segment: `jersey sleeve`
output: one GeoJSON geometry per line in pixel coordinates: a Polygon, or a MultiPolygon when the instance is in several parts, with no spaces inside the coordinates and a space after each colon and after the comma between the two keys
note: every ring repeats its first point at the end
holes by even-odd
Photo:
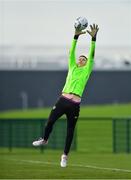
{"type": "Polygon", "coordinates": [[[89,75],[90,74],[93,68],[94,62],[95,48],[95,41],[91,41],[91,43],[88,56],[88,60],[86,66],[85,65],[86,71],[88,71],[89,75]]]}
{"type": "Polygon", "coordinates": [[[76,49],[77,39],[73,39],[72,42],[71,47],[69,53],[69,63],[68,61],[69,68],[71,68],[75,66],[76,64],[76,58],[75,51],[76,49]]]}

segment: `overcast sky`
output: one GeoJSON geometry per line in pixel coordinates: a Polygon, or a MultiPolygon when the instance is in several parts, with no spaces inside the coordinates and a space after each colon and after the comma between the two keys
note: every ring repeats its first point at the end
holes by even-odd
{"type": "MultiPolygon", "coordinates": [[[[0,44],[17,45],[69,45],[74,32],[74,22],[77,17],[82,16],[86,17],[90,24],[94,22],[98,24],[100,29],[97,40],[99,45],[104,46],[131,46],[131,0],[89,0],[81,1],[73,0],[75,1],[63,0],[56,1],[34,0],[0,0],[0,44]]],[[[89,37],[85,38],[84,34],[81,40],[82,45],[85,45],[87,40],[89,37]]]]}

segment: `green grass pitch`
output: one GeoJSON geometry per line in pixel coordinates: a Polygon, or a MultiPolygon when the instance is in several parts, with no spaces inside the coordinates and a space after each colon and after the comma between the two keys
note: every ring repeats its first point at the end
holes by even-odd
{"type": "MultiPolygon", "coordinates": [[[[95,116],[97,117],[110,116],[108,117],[115,116],[123,117],[127,116],[131,116],[131,103],[127,104],[120,104],[106,105],[102,105],[82,106],[80,112],[80,117],[90,117],[95,116]]],[[[18,110],[6,111],[0,112],[0,118],[43,118],[43,117],[47,118],[50,112],[51,108],[41,108],[37,109],[33,109],[23,110],[18,110]]]]}
{"type": "MultiPolygon", "coordinates": [[[[95,121],[86,123],[85,121],[78,121],[77,127],[78,135],[78,146],[77,151],[71,151],[69,155],[68,166],[67,168],[61,168],[59,162],[60,164],[60,158],[62,151],[58,150],[53,150],[45,149],[42,154],[39,149],[35,148],[29,149],[15,149],[11,152],[7,151],[9,150],[0,148],[0,179],[131,179],[131,154],[125,154],[127,153],[119,154],[112,154],[112,141],[111,130],[112,126],[111,121],[95,121]]],[[[131,117],[131,103],[126,105],[113,105],[97,106],[81,107],[80,117],[93,116],[99,117],[104,116],[110,117],[114,116],[125,117],[131,117]]],[[[0,113],[0,118],[29,118],[36,117],[40,118],[48,116],[50,109],[33,109],[35,110],[19,111],[12,111],[4,112],[0,113]]]]}
{"type": "Polygon", "coordinates": [[[43,154],[34,150],[26,151],[28,150],[21,150],[21,152],[16,151],[9,153],[10,152],[3,153],[1,149],[0,154],[0,178],[11,179],[127,179],[131,178],[131,155],[121,154],[116,154],[118,155],[108,153],[104,154],[89,153],[83,152],[85,153],[77,152],[71,152],[69,157],[68,166],[67,168],[61,168],[59,164],[61,152],[59,151],[45,151],[43,154]]]}

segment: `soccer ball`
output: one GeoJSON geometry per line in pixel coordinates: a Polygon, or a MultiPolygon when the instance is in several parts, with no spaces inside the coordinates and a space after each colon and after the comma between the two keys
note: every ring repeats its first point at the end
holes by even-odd
{"type": "Polygon", "coordinates": [[[88,26],[88,22],[86,18],[84,17],[78,17],[75,21],[74,25],[75,29],[79,31],[83,30],[88,26]]]}

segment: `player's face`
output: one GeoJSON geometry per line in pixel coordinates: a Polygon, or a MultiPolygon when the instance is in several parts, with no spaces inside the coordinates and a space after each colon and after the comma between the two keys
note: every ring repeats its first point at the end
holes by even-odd
{"type": "Polygon", "coordinates": [[[79,67],[84,66],[86,65],[87,59],[85,57],[81,56],[80,56],[78,60],[78,65],[79,67]]]}

